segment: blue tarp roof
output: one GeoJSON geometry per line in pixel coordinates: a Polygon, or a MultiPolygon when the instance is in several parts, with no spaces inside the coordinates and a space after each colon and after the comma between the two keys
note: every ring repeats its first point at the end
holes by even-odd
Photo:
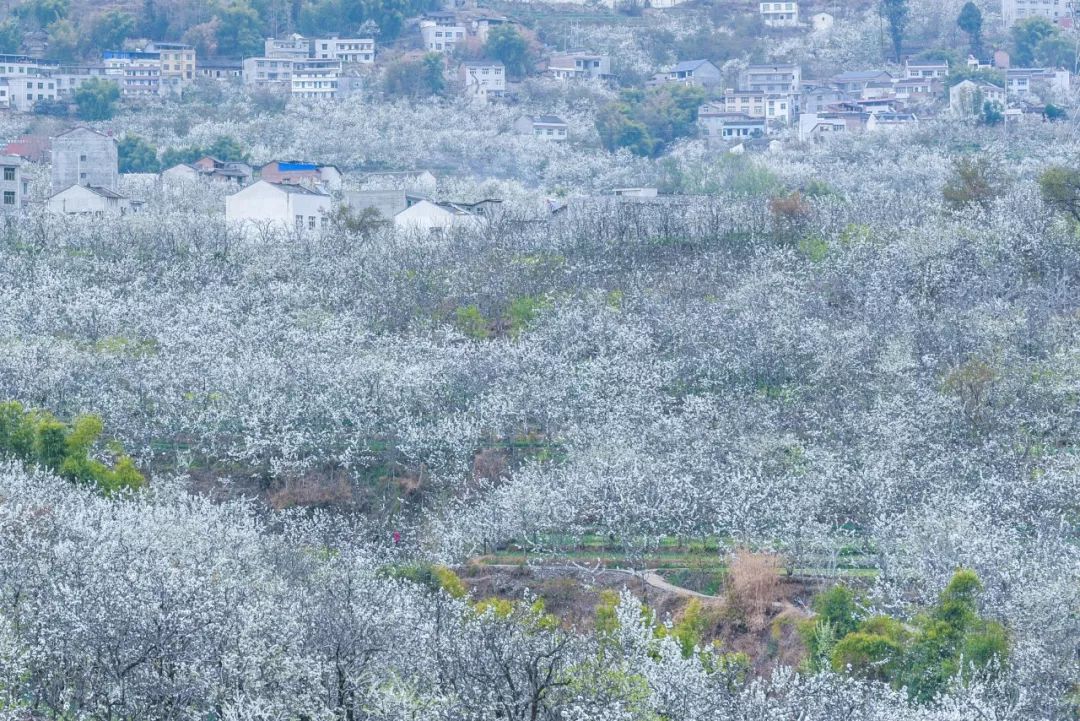
{"type": "Polygon", "coordinates": [[[318,165],[311,163],[284,163],[279,163],[278,168],[280,172],[301,171],[314,171],[318,169],[318,165]]]}

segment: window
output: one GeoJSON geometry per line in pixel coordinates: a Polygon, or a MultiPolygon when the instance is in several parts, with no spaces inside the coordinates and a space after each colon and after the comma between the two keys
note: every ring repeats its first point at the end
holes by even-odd
{"type": "Polygon", "coordinates": [[[15,191],[4,191],[3,198],[3,202],[5,206],[11,206],[15,205],[15,191]]]}
{"type": "Polygon", "coordinates": [[[304,217],[301,215],[295,215],[295,222],[296,228],[299,232],[303,230],[303,223],[304,217]]]}
{"type": "Polygon", "coordinates": [[[87,173],[85,172],[80,172],[79,175],[81,181],[87,179],[87,173]]]}
{"type": "Polygon", "coordinates": [[[85,162],[87,161],[87,157],[85,154],[81,154],[79,158],[80,162],[85,162]]]}
{"type": "Polygon", "coordinates": [[[6,181],[15,181],[15,172],[16,168],[12,166],[5,166],[3,169],[3,179],[6,181]]]}

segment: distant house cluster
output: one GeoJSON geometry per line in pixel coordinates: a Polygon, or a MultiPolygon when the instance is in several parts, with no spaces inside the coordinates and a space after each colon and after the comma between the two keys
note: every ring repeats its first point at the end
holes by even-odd
{"type": "Polygon", "coordinates": [[[240,75],[245,86],[281,89],[295,98],[308,100],[337,99],[349,95],[357,82],[356,77],[349,72],[350,67],[373,64],[375,60],[375,41],[371,38],[308,38],[295,34],[286,38],[265,40],[263,56],[245,58],[242,62],[240,75]]]}

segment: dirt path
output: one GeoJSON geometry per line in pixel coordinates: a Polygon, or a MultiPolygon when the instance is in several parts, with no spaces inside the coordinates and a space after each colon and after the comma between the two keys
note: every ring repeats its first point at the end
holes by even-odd
{"type": "MultiPolygon", "coordinates": [[[[636,571],[631,569],[611,568],[604,567],[593,569],[580,566],[564,565],[536,565],[528,568],[548,571],[582,573],[613,573],[625,575],[640,580],[651,588],[682,597],[718,600],[722,597],[705,594],[670,583],[661,576],[653,571],[636,571]]],[[[484,567],[502,569],[515,569],[521,567],[513,564],[484,564],[484,567]]]]}

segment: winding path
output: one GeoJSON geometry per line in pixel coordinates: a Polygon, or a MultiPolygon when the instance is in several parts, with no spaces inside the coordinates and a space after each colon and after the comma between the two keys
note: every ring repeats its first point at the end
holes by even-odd
{"type": "MultiPolygon", "coordinates": [[[[537,565],[525,567],[535,570],[542,570],[581,573],[616,573],[639,579],[652,588],[682,597],[693,597],[712,600],[721,600],[720,596],[704,594],[693,590],[670,583],[657,573],[651,570],[637,571],[629,569],[601,567],[593,569],[581,566],[569,565],[537,565]]],[[[496,569],[514,569],[521,568],[521,566],[512,564],[484,564],[484,567],[496,569]]]]}

